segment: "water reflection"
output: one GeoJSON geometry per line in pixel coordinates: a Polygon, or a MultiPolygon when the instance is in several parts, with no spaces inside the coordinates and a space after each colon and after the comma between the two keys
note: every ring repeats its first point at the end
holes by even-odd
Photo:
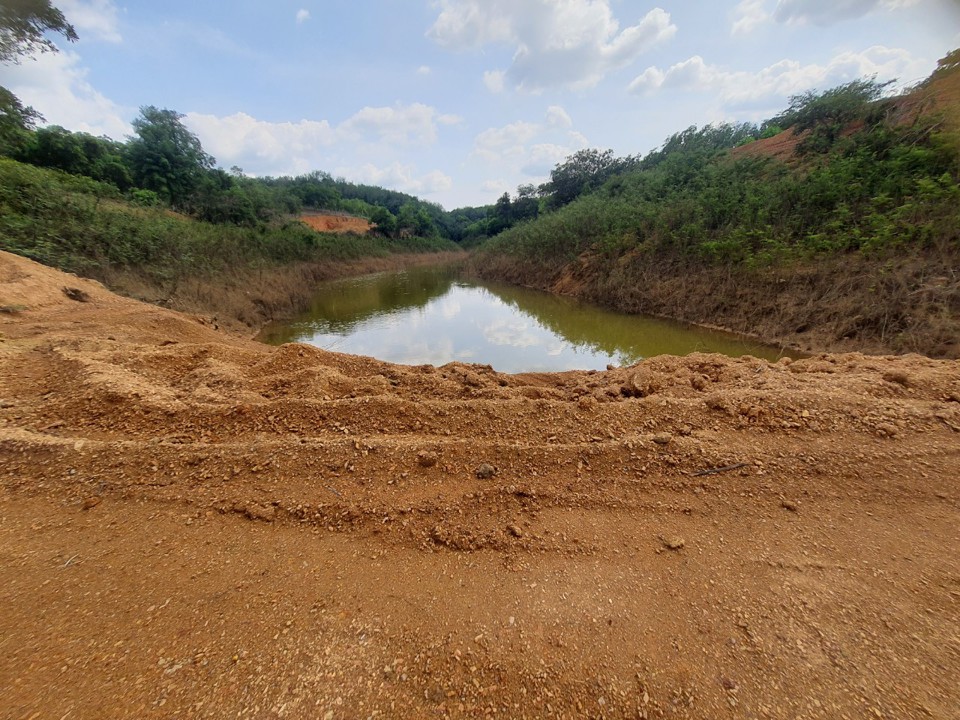
{"type": "Polygon", "coordinates": [[[656,354],[687,354],[694,351],[715,352],[736,356],[747,354],[774,359],[779,355],[776,349],[752,344],[730,335],[637,316],[621,314],[565,298],[521,288],[461,280],[453,267],[440,267],[381,274],[324,284],[319,290],[310,311],[290,322],[267,327],[260,339],[272,344],[300,341],[340,352],[367,355],[403,364],[443,364],[454,360],[485,363],[505,372],[599,369],[611,363],[625,365],[656,354]]]}

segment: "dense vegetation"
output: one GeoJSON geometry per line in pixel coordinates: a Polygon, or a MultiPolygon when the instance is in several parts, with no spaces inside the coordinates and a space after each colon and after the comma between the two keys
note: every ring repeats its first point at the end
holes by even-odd
{"type": "Polygon", "coordinates": [[[185,277],[213,275],[226,269],[297,262],[347,260],[390,253],[441,250],[454,246],[442,238],[410,238],[394,240],[378,236],[340,236],[320,234],[294,220],[248,227],[218,224],[188,218],[161,207],[135,207],[124,201],[124,195],[112,184],[68,173],[34,167],[8,159],[0,159],[0,247],[55,267],[94,277],[102,277],[106,268],[132,268],[158,283],[173,283],[185,277]]]}
{"type": "MultiPolygon", "coordinates": [[[[647,294],[644,286],[669,277],[738,277],[742,288],[728,287],[734,295],[766,273],[782,277],[812,264],[824,267],[845,264],[855,273],[880,273],[863,284],[880,305],[884,269],[920,256],[926,262],[912,289],[898,286],[897,308],[874,320],[870,308],[851,306],[848,311],[872,317],[843,332],[845,337],[860,337],[873,332],[888,338],[905,333],[917,319],[907,294],[926,298],[924,281],[936,277],[941,299],[932,310],[953,323],[960,314],[960,293],[955,275],[960,250],[960,150],[955,122],[918,101],[933,84],[957,81],[957,51],[941,61],[939,69],[925,84],[903,97],[884,97],[885,84],[863,79],[822,93],[807,93],[791,98],[789,109],[762,126],[724,125],[683,131],[644,158],[624,161],[601,183],[587,184],[571,203],[547,202],[553,210],[507,229],[484,245],[474,265],[482,275],[554,289],[576,276],[574,292],[630,310],[678,313],[647,294]]],[[[724,323],[725,317],[700,318],[694,304],[680,313],[689,319],[724,323]]]]}
{"type": "Polygon", "coordinates": [[[766,263],[819,253],[857,250],[876,254],[906,245],[956,243],[960,216],[960,163],[951,137],[935,131],[939,120],[926,115],[904,125],[885,120],[894,101],[871,102],[881,85],[860,81],[825,93],[794,98],[791,110],[774,121],[802,134],[797,149],[802,161],[799,166],[787,164],[769,155],[731,152],[751,130],[749,126],[712,126],[699,130],[692,128],[669,139],[665,146],[571,203],[532,222],[519,225],[499,235],[486,249],[563,265],[587,249],[615,255],[636,251],[678,254],[701,262],[766,263]],[[842,112],[818,112],[838,98],[849,106],[842,112]],[[855,133],[841,132],[852,123],[862,124],[855,133]]]}

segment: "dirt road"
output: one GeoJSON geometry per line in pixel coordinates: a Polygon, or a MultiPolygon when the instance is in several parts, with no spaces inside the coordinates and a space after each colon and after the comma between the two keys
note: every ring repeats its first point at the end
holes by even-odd
{"type": "Polygon", "coordinates": [[[776,718],[959,718],[960,699],[960,362],[841,355],[778,363],[704,355],[659,358],[606,372],[508,376],[478,366],[404,367],[292,345],[272,349],[206,326],[196,319],[114,296],[100,286],[0,253],[0,718],[429,718],[433,717],[776,718]]]}

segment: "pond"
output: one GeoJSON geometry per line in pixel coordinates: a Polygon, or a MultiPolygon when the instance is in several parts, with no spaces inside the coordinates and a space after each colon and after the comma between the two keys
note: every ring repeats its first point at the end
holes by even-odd
{"type": "Polygon", "coordinates": [[[500,372],[520,372],[604,369],[608,364],[629,365],[647,357],[662,354],[684,355],[693,352],[715,352],[737,357],[747,354],[775,361],[781,354],[778,348],[757,344],[734,335],[642,316],[624,314],[544,292],[462,278],[453,266],[419,268],[334,281],[320,285],[309,311],[289,321],[268,325],[259,338],[269,344],[301,342],[338,352],[370,356],[395,363],[440,365],[453,361],[488,364],[500,372]]]}

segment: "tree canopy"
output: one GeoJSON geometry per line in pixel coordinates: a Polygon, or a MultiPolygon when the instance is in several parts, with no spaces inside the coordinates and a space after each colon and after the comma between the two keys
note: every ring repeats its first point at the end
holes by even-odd
{"type": "Polygon", "coordinates": [[[155,192],[174,207],[182,207],[199,185],[205,170],[213,168],[216,160],[203,150],[200,140],[181,123],[183,115],[171,110],[147,106],[141,108],[141,116],[132,122],[136,135],[128,144],[127,152],[134,181],[138,186],[155,192]]]}
{"type": "Polygon", "coordinates": [[[60,34],[70,41],[76,41],[78,37],[72,25],[67,22],[62,12],[51,5],[50,0],[5,0],[0,6],[0,62],[7,63],[18,62],[20,57],[37,52],[57,51],[56,46],[46,34],[51,32],[60,34]]]}

